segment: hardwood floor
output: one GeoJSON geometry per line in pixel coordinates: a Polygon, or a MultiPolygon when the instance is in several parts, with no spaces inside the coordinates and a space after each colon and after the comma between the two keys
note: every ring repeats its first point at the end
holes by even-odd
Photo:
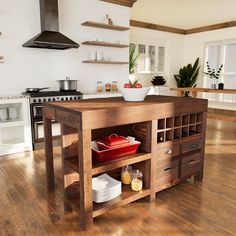
{"type": "Polygon", "coordinates": [[[0,157],[0,235],[26,236],[39,235],[79,235],[83,236],[96,235],[110,235],[114,236],[133,235],[137,236],[142,235],[172,236],[185,235],[193,235],[216,236],[220,235],[227,236],[231,236],[236,235],[236,226],[235,222],[236,216],[236,124],[217,121],[208,120],[206,148],[206,156],[204,172],[204,178],[202,183],[192,181],[192,179],[157,194],[156,200],[152,203],[146,202],[142,200],[111,211],[94,219],[94,225],[93,230],[86,232],[81,231],[79,224],[79,218],[77,214],[73,212],[64,212],[62,197],[62,192],[60,168],[61,163],[59,154],[57,154],[56,169],[57,187],[55,193],[47,193],[45,177],[44,157],[43,150],[36,151],[33,153],[23,153],[4,157],[0,157]]]}

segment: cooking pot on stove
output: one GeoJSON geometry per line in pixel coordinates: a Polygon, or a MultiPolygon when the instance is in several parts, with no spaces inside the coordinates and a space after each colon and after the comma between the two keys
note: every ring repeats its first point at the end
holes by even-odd
{"type": "Polygon", "coordinates": [[[76,91],[77,89],[77,81],[79,80],[71,80],[69,76],[67,76],[65,80],[58,80],[59,84],[59,90],[62,91],[76,91]]]}

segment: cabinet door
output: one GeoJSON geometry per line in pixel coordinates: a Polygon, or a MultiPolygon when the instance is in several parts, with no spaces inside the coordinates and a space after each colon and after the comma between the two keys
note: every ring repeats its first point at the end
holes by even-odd
{"type": "Polygon", "coordinates": [[[138,44],[137,49],[138,51],[137,52],[139,56],[138,57],[138,72],[141,73],[145,73],[146,71],[146,67],[147,67],[146,65],[147,61],[146,50],[147,52],[146,47],[146,45],[144,44],[138,44]]]}
{"type": "Polygon", "coordinates": [[[134,44],[136,43],[131,43],[129,48],[135,47],[136,44],[136,55],[140,55],[138,56],[137,65],[137,72],[140,73],[164,73],[165,71],[165,46],[161,46],[153,44],[140,43],[134,44]]]}
{"type": "Polygon", "coordinates": [[[179,160],[177,159],[170,159],[170,161],[166,161],[160,162],[157,163],[157,173],[156,186],[158,190],[166,188],[172,185],[179,180],[179,160]]]}
{"type": "Polygon", "coordinates": [[[157,177],[156,181],[156,185],[157,191],[168,187],[172,185],[177,181],[178,181],[179,175],[179,158],[177,157],[180,153],[179,143],[171,146],[163,148],[157,151],[158,157],[157,155],[156,164],[157,171],[156,175],[157,177]]]}
{"type": "Polygon", "coordinates": [[[200,153],[196,153],[182,158],[181,171],[181,178],[189,176],[195,173],[200,170],[201,166],[201,158],[200,153]]]}
{"type": "Polygon", "coordinates": [[[165,70],[165,47],[163,46],[158,46],[158,60],[156,72],[163,73],[165,70]]]}

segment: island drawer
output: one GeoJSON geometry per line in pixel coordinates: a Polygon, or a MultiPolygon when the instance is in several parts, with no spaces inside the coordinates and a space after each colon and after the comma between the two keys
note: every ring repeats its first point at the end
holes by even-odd
{"type": "Polygon", "coordinates": [[[201,157],[200,153],[196,153],[182,158],[181,169],[181,178],[188,176],[195,173],[200,170],[201,164],[201,157]]]}
{"type": "Polygon", "coordinates": [[[180,148],[179,144],[173,144],[173,145],[163,148],[157,150],[157,154],[158,160],[169,159],[175,156],[178,156],[180,153],[180,148]]]}
{"type": "Polygon", "coordinates": [[[171,185],[171,183],[177,180],[178,180],[179,176],[179,160],[173,160],[173,161],[168,163],[164,162],[162,163],[158,163],[157,168],[157,179],[156,184],[158,188],[164,188],[165,185],[171,185]]]}
{"type": "Polygon", "coordinates": [[[193,140],[187,141],[182,143],[182,153],[185,153],[196,150],[201,148],[201,140],[199,139],[195,139],[193,140]]]}

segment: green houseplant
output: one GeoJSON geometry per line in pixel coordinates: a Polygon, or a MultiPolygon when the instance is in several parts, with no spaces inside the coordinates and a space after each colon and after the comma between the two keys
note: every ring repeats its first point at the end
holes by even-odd
{"type": "Polygon", "coordinates": [[[137,55],[135,55],[135,52],[137,45],[132,46],[134,47],[130,47],[129,54],[129,74],[133,74],[135,71],[135,69],[137,65],[137,61],[139,54],[137,55]]]}
{"type": "Polygon", "coordinates": [[[220,74],[222,70],[223,66],[223,64],[220,65],[218,69],[219,70],[212,69],[210,66],[209,62],[206,62],[207,70],[208,71],[203,73],[207,75],[208,75],[209,78],[212,79],[212,83],[211,87],[212,89],[216,89],[217,85],[217,82],[215,81],[218,81],[220,77],[220,74]]]}
{"type": "MultiPolygon", "coordinates": [[[[187,64],[189,65],[185,66],[179,70],[179,74],[175,74],[174,76],[176,83],[176,84],[178,88],[191,87],[196,87],[197,84],[196,83],[199,72],[200,67],[198,66],[199,64],[199,58],[197,58],[193,65],[191,64],[187,64]]],[[[185,92],[185,96],[189,96],[189,92],[185,92]]]]}
{"type": "Polygon", "coordinates": [[[135,55],[135,52],[137,45],[133,45],[135,46],[130,46],[129,55],[129,82],[132,86],[132,87],[137,83],[138,79],[136,79],[134,72],[135,72],[135,68],[136,68],[138,63],[137,62],[139,55],[140,54],[135,55]]]}

